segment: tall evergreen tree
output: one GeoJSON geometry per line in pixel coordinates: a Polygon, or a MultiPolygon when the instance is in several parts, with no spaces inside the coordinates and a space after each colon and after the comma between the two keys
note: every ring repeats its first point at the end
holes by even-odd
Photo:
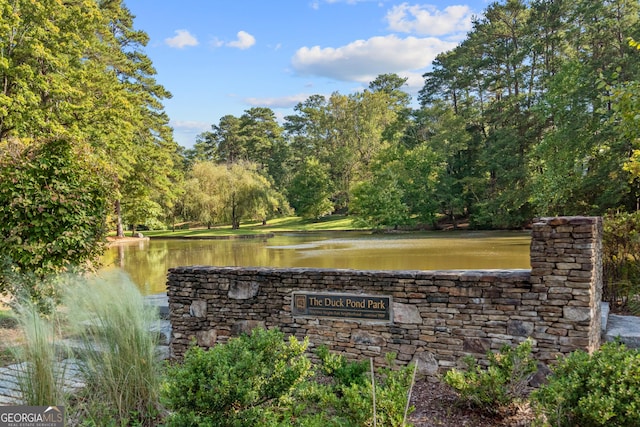
{"type": "Polygon", "coordinates": [[[25,142],[61,138],[89,143],[90,151],[85,144],[78,144],[78,155],[89,156],[102,171],[103,176],[110,178],[110,194],[119,215],[120,198],[146,193],[139,190],[124,196],[122,189],[148,186],[153,200],[170,209],[172,201],[170,181],[177,180],[171,173],[177,146],[172,139],[167,117],[163,111],[162,100],[171,95],[154,79],[155,71],[149,59],[142,51],[149,37],[133,27],[133,16],[120,0],[71,0],[63,2],[48,0],[36,2],[21,0],[0,0],[0,79],[3,83],[0,98],[0,149],[12,138],[25,142]]]}

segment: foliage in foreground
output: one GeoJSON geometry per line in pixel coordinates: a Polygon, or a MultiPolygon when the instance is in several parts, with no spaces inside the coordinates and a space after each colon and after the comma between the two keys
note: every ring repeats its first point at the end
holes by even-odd
{"type": "Polygon", "coordinates": [[[387,353],[387,366],[378,368],[375,373],[373,382],[366,362],[349,362],[341,355],[332,354],[321,348],[318,354],[321,360],[321,367],[324,373],[332,376],[333,382],[324,392],[334,396],[333,408],[323,408],[336,411],[340,416],[335,419],[337,425],[363,426],[373,425],[394,427],[399,426],[407,426],[406,418],[416,408],[408,405],[409,393],[413,384],[414,365],[400,368],[394,366],[395,354],[387,353]]]}
{"type": "Polygon", "coordinates": [[[320,360],[320,372],[333,378],[335,382],[335,387],[348,386],[352,384],[364,385],[366,382],[366,375],[369,370],[369,363],[366,361],[348,361],[343,355],[335,353],[331,353],[326,345],[322,345],[315,351],[320,360]]]}
{"type": "Polygon", "coordinates": [[[263,425],[337,427],[385,426],[389,427],[410,426],[406,419],[415,409],[408,401],[414,378],[411,375],[415,372],[413,366],[401,367],[394,366],[395,355],[391,353],[387,354],[387,366],[376,369],[374,373],[375,381],[372,387],[370,362],[364,361],[349,361],[342,355],[329,352],[326,347],[320,346],[316,353],[320,360],[314,380],[305,382],[295,389],[290,397],[279,401],[277,406],[270,409],[270,418],[265,418],[263,425]],[[374,387],[376,400],[374,406],[374,387]]]}
{"type": "Polygon", "coordinates": [[[124,425],[151,425],[158,412],[159,403],[160,363],[156,355],[156,339],[150,328],[157,315],[153,309],[144,305],[142,297],[135,286],[124,277],[119,276],[114,280],[69,280],[66,289],[62,290],[64,303],[62,309],[48,316],[44,316],[35,305],[27,301],[18,306],[18,320],[26,338],[18,354],[24,368],[20,378],[21,392],[26,403],[32,405],[60,405],[69,403],[64,387],[65,365],[60,362],[71,353],[60,338],[64,335],[74,335],[80,345],[74,349],[85,387],[69,407],[69,413],[83,420],[84,425],[110,425],[115,422],[124,425]]]}
{"type": "Polygon", "coordinates": [[[249,335],[232,338],[224,345],[218,345],[206,351],[198,347],[192,347],[186,352],[183,363],[168,368],[166,381],[163,386],[163,392],[169,409],[175,411],[168,421],[169,426],[189,426],[212,425],[220,426],[243,425],[256,425],[265,413],[263,409],[291,393],[294,387],[310,375],[310,362],[304,355],[308,341],[300,342],[292,336],[286,343],[283,333],[276,329],[267,331],[257,328],[249,335]]]}
{"type": "MultiPolygon", "coordinates": [[[[305,380],[312,374],[310,361],[304,354],[308,341],[301,343],[292,337],[285,342],[283,333],[276,329],[268,331],[257,329],[252,334],[230,339],[227,344],[217,346],[206,351],[196,346],[188,350],[182,363],[169,368],[163,390],[168,409],[174,411],[167,421],[169,426],[356,426],[373,425],[373,393],[368,362],[348,362],[344,357],[330,353],[325,347],[318,351],[321,362],[319,369],[324,373],[324,380],[305,380]]],[[[376,420],[378,426],[405,426],[406,416],[414,409],[407,406],[408,393],[412,380],[413,367],[393,368],[391,356],[389,367],[377,369],[375,387],[377,403],[376,420]]]]}
{"type": "Polygon", "coordinates": [[[24,404],[36,406],[64,405],[66,401],[63,387],[64,379],[64,369],[58,362],[55,344],[59,331],[56,317],[44,318],[37,306],[26,300],[16,307],[18,323],[24,335],[23,344],[15,351],[17,357],[25,363],[20,364],[20,369],[18,373],[18,381],[24,404]]]}
{"type": "Polygon", "coordinates": [[[636,426],[640,417],[640,352],[635,349],[629,349],[622,343],[608,343],[590,355],[583,351],[577,351],[564,358],[555,366],[547,384],[532,393],[531,397],[544,419],[544,425],[561,427],[580,426],[636,426]]]}
{"type": "Polygon", "coordinates": [[[95,279],[89,282],[80,281],[65,291],[65,305],[68,309],[68,321],[81,342],[83,359],[81,369],[86,385],[84,392],[86,417],[94,421],[98,425],[104,425],[104,420],[117,420],[122,424],[137,423],[141,425],[151,425],[153,420],[158,414],[161,364],[156,353],[157,347],[157,337],[151,330],[157,319],[157,312],[153,307],[146,305],[136,286],[120,274],[113,278],[95,279]]]}
{"type": "Polygon", "coordinates": [[[485,370],[471,357],[467,357],[463,360],[467,366],[466,372],[454,368],[445,374],[443,381],[458,392],[460,399],[481,410],[490,413],[494,413],[512,403],[517,399],[524,397],[525,389],[531,377],[537,370],[536,362],[531,353],[532,349],[532,341],[527,339],[514,348],[504,344],[498,353],[488,352],[487,356],[489,364],[485,370]]]}

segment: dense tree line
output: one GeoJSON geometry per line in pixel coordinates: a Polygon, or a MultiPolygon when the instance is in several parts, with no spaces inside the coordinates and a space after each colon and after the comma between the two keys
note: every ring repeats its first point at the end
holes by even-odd
{"type": "Polygon", "coordinates": [[[489,6],[483,18],[477,21],[465,41],[454,50],[438,57],[421,93],[423,108],[431,108],[436,102],[443,102],[463,119],[473,142],[461,153],[478,157],[466,160],[479,166],[473,173],[455,177],[468,180],[467,188],[478,201],[466,199],[463,205],[478,225],[511,226],[520,224],[535,215],[564,214],[599,214],[610,208],[635,208],[638,196],[637,185],[622,166],[629,157],[632,141],[622,133],[618,123],[612,119],[611,92],[605,82],[618,85],[637,80],[639,59],[627,40],[638,32],[638,1],[632,1],[537,1],[527,2],[512,0],[489,6]]]}
{"type": "Polygon", "coordinates": [[[310,96],[279,126],[271,109],[251,108],[242,117],[226,116],[199,137],[194,149],[185,153],[191,162],[235,163],[241,161],[255,163],[256,168],[301,216],[318,217],[333,211],[354,213],[362,224],[379,227],[434,223],[441,218],[468,218],[475,227],[520,227],[536,215],[602,214],[610,209],[635,210],[639,205],[638,94],[640,55],[631,38],[638,35],[640,4],[635,0],[589,1],[509,0],[490,4],[458,47],[437,57],[419,95],[420,108],[410,108],[410,97],[403,89],[405,80],[393,74],[381,75],[365,90],[348,95],[310,96]]]}
{"type": "MultiPolygon", "coordinates": [[[[134,224],[155,218],[163,220],[172,214],[177,193],[174,183],[180,181],[178,147],[174,140],[161,102],[171,95],[155,80],[155,71],[150,60],[143,51],[149,36],[133,27],[133,16],[120,0],[0,0],[0,260],[5,267],[0,272],[0,291],[6,290],[8,273],[33,273],[39,278],[77,266],[99,255],[109,220],[122,236],[122,220],[134,224]]],[[[31,287],[32,297],[43,292],[34,281],[31,287]]]]}

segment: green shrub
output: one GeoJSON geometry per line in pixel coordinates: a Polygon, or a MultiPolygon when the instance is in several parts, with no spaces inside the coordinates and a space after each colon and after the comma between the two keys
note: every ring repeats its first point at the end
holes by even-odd
{"type": "Polygon", "coordinates": [[[464,361],[467,366],[466,371],[454,369],[447,372],[444,377],[444,382],[457,391],[461,400],[466,402],[488,413],[492,413],[510,404],[515,400],[524,396],[527,384],[531,377],[537,371],[536,362],[531,353],[532,347],[531,339],[527,339],[514,348],[504,344],[498,353],[488,352],[487,356],[489,364],[486,369],[482,367],[471,357],[465,357],[464,361]]]}
{"type": "MultiPolygon", "coordinates": [[[[169,368],[163,389],[168,408],[174,412],[167,421],[169,426],[252,426],[357,427],[373,424],[373,408],[372,387],[366,362],[350,362],[340,355],[332,354],[324,347],[318,350],[321,360],[320,370],[334,381],[302,381],[311,374],[309,360],[303,354],[308,341],[302,344],[291,338],[288,345],[284,342],[282,332],[257,330],[250,335],[231,339],[226,345],[219,345],[207,351],[194,347],[188,350],[182,363],[169,368]]],[[[376,375],[377,426],[405,426],[405,408],[409,414],[415,408],[406,406],[412,379],[413,367],[397,368],[393,366],[393,357],[389,357],[389,367],[378,369],[376,375]]]]}
{"type": "Polygon", "coordinates": [[[344,427],[352,425],[345,415],[340,411],[341,397],[337,395],[334,386],[316,381],[309,381],[302,384],[296,389],[289,400],[281,403],[285,405],[280,407],[283,414],[282,419],[285,425],[289,424],[303,426],[323,426],[321,427],[337,426],[344,427]]]}
{"type": "MultiPolygon", "coordinates": [[[[317,351],[321,363],[320,370],[333,379],[333,384],[317,385],[314,393],[309,401],[319,405],[318,409],[328,415],[324,421],[326,425],[353,426],[373,425],[373,418],[374,408],[370,366],[369,361],[349,361],[342,355],[329,352],[326,346],[320,346],[317,351]]],[[[395,354],[388,352],[387,357],[388,366],[377,369],[375,373],[376,425],[381,426],[406,426],[405,409],[408,415],[416,408],[407,406],[407,401],[412,383],[413,366],[399,368],[395,366],[395,354]]]]}
{"type": "MultiPolygon", "coordinates": [[[[375,417],[376,425],[389,427],[410,426],[406,421],[406,416],[415,410],[414,406],[407,407],[407,402],[412,384],[413,365],[400,368],[394,366],[395,354],[387,353],[388,366],[377,369],[375,377],[375,417]]],[[[354,426],[374,425],[373,411],[373,395],[374,387],[368,375],[364,384],[354,383],[342,387],[343,398],[342,403],[342,410],[354,426]]]]}
{"type": "Polygon", "coordinates": [[[208,425],[224,426],[231,425],[263,425],[261,419],[271,417],[269,407],[275,405],[278,399],[284,398],[292,392],[294,388],[310,375],[310,362],[304,354],[308,344],[307,340],[301,343],[292,336],[286,343],[283,333],[276,329],[269,330],[255,329],[250,336],[246,335],[230,339],[225,345],[218,345],[206,351],[198,347],[192,347],[186,352],[183,362],[168,368],[163,390],[168,408],[176,413],[167,421],[173,426],[208,425]]]}
{"type": "Polygon", "coordinates": [[[607,343],[591,355],[583,351],[577,351],[564,358],[555,366],[547,384],[542,386],[531,395],[532,400],[539,411],[544,425],[549,425],[561,427],[568,426],[637,426],[640,419],[640,351],[633,349],[629,349],[620,343],[607,343]]]}
{"type": "Polygon", "coordinates": [[[102,254],[105,235],[105,220],[109,210],[110,184],[102,166],[84,154],[87,147],[81,142],[64,139],[51,139],[22,146],[17,142],[15,152],[0,149],[0,253],[4,258],[4,268],[0,268],[0,292],[8,292],[15,295],[20,291],[27,293],[32,300],[48,299],[55,296],[55,288],[49,283],[49,279],[72,268],[85,268],[88,262],[96,262],[102,254]],[[16,283],[14,273],[30,273],[38,281],[22,280],[16,283]]]}
{"type": "Polygon", "coordinates": [[[344,385],[349,386],[352,384],[364,385],[366,382],[366,375],[369,370],[369,363],[366,361],[355,362],[347,360],[343,355],[335,353],[331,353],[326,345],[320,345],[316,351],[321,363],[320,367],[322,372],[326,375],[331,376],[335,381],[338,387],[344,385]]]}

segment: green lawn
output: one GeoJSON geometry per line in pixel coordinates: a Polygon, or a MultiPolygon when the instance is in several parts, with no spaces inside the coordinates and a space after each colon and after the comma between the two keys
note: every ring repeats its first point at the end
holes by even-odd
{"type": "Polygon", "coordinates": [[[202,237],[211,236],[216,237],[263,234],[272,232],[295,231],[340,231],[357,229],[353,225],[352,217],[340,215],[334,215],[317,221],[307,220],[297,217],[276,218],[269,221],[266,226],[260,222],[242,223],[238,230],[232,230],[230,225],[216,226],[209,229],[205,227],[173,231],[169,230],[162,230],[158,231],[152,230],[142,232],[145,236],[154,237],[172,236],[189,237],[202,237]]]}

